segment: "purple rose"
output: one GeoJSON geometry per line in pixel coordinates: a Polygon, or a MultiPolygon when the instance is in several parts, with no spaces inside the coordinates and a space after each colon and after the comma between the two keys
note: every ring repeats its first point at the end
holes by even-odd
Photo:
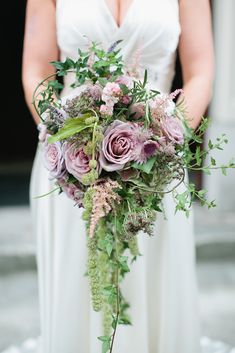
{"type": "Polygon", "coordinates": [[[66,179],[62,178],[63,179],[58,180],[58,184],[69,198],[73,200],[79,207],[82,207],[83,205],[82,200],[83,202],[84,193],[81,189],[79,183],[68,183],[67,184],[66,179]]]}
{"type": "Polygon", "coordinates": [[[137,128],[135,124],[127,123],[117,120],[115,120],[105,131],[100,154],[100,163],[102,168],[107,171],[110,172],[123,169],[126,163],[130,162],[133,158],[133,151],[137,142],[136,131],[137,133],[137,128]]]}
{"type": "Polygon", "coordinates": [[[64,159],[61,147],[61,143],[60,142],[56,142],[51,144],[48,143],[47,140],[50,135],[47,135],[45,142],[43,145],[43,157],[44,164],[48,171],[49,171],[52,178],[59,178],[63,177],[66,172],[64,159]]]}
{"type": "MultiPolygon", "coordinates": [[[[65,142],[64,147],[65,164],[69,173],[73,175],[77,180],[82,181],[83,176],[91,171],[89,164],[92,157],[91,155],[86,155],[84,151],[84,146],[80,146],[78,147],[76,143],[66,143],[65,142]]],[[[97,167],[98,171],[99,169],[99,164],[97,167]]]]}
{"type": "Polygon", "coordinates": [[[161,122],[161,129],[163,134],[166,138],[168,142],[170,142],[174,144],[182,144],[184,143],[184,139],[183,128],[181,123],[177,118],[171,117],[165,117],[161,122]]]}

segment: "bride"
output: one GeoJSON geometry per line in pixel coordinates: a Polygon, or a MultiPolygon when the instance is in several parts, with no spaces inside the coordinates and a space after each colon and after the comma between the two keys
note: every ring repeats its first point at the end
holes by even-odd
{"type": "MultiPolygon", "coordinates": [[[[25,33],[23,60],[23,82],[26,100],[37,125],[39,119],[31,104],[33,92],[37,83],[53,73],[53,68],[48,62],[68,57],[76,58],[78,48],[86,49],[92,41],[97,41],[106,49],[118,39],[122,39],[120,50],[127,65],[137,59],[134,53],[138,53],[139,66],[143,69],[148,69],[150,84],[160,91],[169,92],[174,74],[175,55],[178,47],[182,66],[184,85],[184,96],[187,103],[191,127],[196,128],[210,100],[213,75],[213,48],[209,0],[43,0],[28,0],[25,33]]],[[[131,304],[130,314],[134,325],[126,328],[119,325],[114,353],[200,353],[200,340],[195,269],[194,243],[192,217],[187,218],[181,213],[174,214],[174,204],[170,196],[165,201],[166,214],[167,220],[162,217],[158,218],[155,225],[155,236],[150,238],[140,233],[139,240],[140,251],[143,255],[133,266],[123,285],[123,293],[131,304]]],[[[54,183],[48,179],[48,174],[42,163],[41,148],[39,144],[33,167],[31,183],[31,202],[35,234],[37,241],[37,256],[39,287],[41,327],[41,344],[40,353],[100,353],[100,344],[96,337],[102,335],[101,320],[99,314],[93,312],[90,303],[87,277],[83,275],[86,270],[86,240],[84,223],[81,218],[81,213],[66,196],[54,194],[40,199],[34,197],[51,191],[54,183]]],[[[70,89],[70,79],[66,76],[62,96],[66,96],[70,89]]]]}

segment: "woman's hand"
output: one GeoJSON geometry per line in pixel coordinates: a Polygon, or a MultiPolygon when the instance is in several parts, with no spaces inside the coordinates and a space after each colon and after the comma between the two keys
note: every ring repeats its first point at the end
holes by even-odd
{"type": "Polygon", "coordinates": [[[205,112],[211,98],[212,92],[212,87],[214,75],[214,62],[213,41],[211,19],[211,13],[209,0],[180,0],[180,20],[182,32],[181,33],[179,45],[179,53],[182,66],[183,79],[184,83],[184,96],[188,110],[189,124],[194,129],[199,125],[201,118],[205,112]]]}
{"type": "Polygon", "coordinates": [[[27,5],[25,31],[23,57],[22,78],[26,102],[32,114],[36,124],[39,124],[40,120],[32,104],[33,93],[37,84],[47,77],[56,72],[50,63],[51,61],[58,60],[59,52],[57,45],[56,30],[56,12],[54,0],[43,0],[43,5],[41,0],[28,0],[27,5]]]}

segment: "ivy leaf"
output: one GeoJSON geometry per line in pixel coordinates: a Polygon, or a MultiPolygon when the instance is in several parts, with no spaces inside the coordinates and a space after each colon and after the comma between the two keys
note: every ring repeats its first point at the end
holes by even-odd
{"type": "Polygon", "coordinates": [[[211,158],[211,162],[212,166],[216,166],[216,161],[212,156],[211,158]]]}
{"type": "Polygon", "coordinates": [[[111,243],[108,243],[106,246],[106,250],[110,258],[111,252],[112,254],[113,247],[111,243]]]}
{"type": "Polygon", "coordinates": [[[195,156],[197,165],[200,166],[202,161],[201,156],[201,150],[200,146],[197,146],[195,156]]]}
{"type": "Polygon", "coordinates": [[[151,174],[150,173],[156,161],[157,157],[156,156],[152,156],[154,157],[149,158],[147,162],[142,164],[134,163],[132,165],[133,168],[140,170],[147,174],[151,174]]]}
{"type": "Polygon", "coordinates": [[[118,324],[127,325],[132,325],[132,324],[129,318],[125,317],[120,317],[118,321],[118,324]]]}
{"type": "Polygon", "coordinates": [[[102,341],[102,353],[107,353],[110,349],[111,338],[108,336],[101,336],[97,338],[101,341],[102,341]]]}
{"type": "Polygon", "coordinates": [[[208,146],[210,150],[214,148],[214,146],[211,140],[209,140],[208,145],[208,146]]]}
{"type": "Polygon", "coordinates": [[[118,261],[119,259],[120,268],[122,272],[123,273],[130,272],[130,269],[127,263],[128,259],[128,257],[126,256],[119,256],[118,261]]]}

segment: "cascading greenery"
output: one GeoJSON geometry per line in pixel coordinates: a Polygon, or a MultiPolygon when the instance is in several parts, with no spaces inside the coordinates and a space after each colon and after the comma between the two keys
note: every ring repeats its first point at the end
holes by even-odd
{"type": "MultiPolygon", "coordinates": [[[[97,171],[96,152],[103,139],[103,128],[114,119],[107,116],[103,118],[99,116],[92,106],[89,96],[84,96],[78,101],[71,99],[66,108],[69,113],[69,118],[65,120],[60,115],[59,108],[61,108],[59,97],[60,91],[63,87],[59,78],[71,73],[75,74],[73,88],[83,85],[88,80],[94,84],[98,83],[103,87],[109,82],[113,82],[123,73],[124,65],[116,42],[108,51],[99,48],[95,42],[86,53],[78,49],[78,57],[77,61],[67,58],[64,63],[56,61],[52,63],[57,73],[48,77],[36,87],[33,102],[36,110],[43,121],[45,111],[51,116],[47,126],[51,133],[48,142],[52,143],[70,138],[86,142],[84,150],[87,155],[93,155],[90,163],[91,171],[83,177],[82,181],[84,194],[83,203],[84,210],[83,216],[87,229],[87,244],[88,250],[87,273],[90,283],[92,304],[95,311],[103,314],[103,335],[98,338],[102,343],[102,353],[112,352],[118,324],[131,325],[131,319],[128,314],[129,305],[122,293],[122,281],[130,270],[131,262],[136,261],[140,255],[137,239],[137,235],[140,230],[152,236],[154,222],[158,212],[164,212],[162,201],[166,193],[171,193],[176,203],[176,211],[184,211],[188,217],[191,204],[197,199],[204,205],[210,208],[215,206],[215,202],[206,200],[206,190],[197,190],[194,184],[185,180],[185,169],[192,170],[199,170],[209,174],[212,169],[221,169],[224,175],[227,169],[235,167],[232,160],[227,165],[218,166],[215,159],[211,156],[212,150],[221,149],[228,142],[224,134],[214,142],[209,141],[207,146],[202,150],[200,146],[204,134],[210,123],[209,118],[203,118],[201,124],[196,131],[191,130],[185,121],[184,102],[177,102],[175,112],[184,125],[185,129],[184,143],[176,147],[176,153],[162,154],[157,154],[148,159],[145,163],[139,164],[135,162],[131,162],[132,175],[125,180],[118,172],[113,183],[105,174],[100,186],[97,171]],[[177,188],[182,183],[186,186],[181,194],[177,188]],[[191,145],[197,143],[196,150],[192,150],[191,145]],[[103,203],[99,206],[99,200],[103,196],[103,203]],[[95,218],[98,211],[99,217],[95,218]]],[[[146,102],[144,117],[141,121],[146,129],[151,123],[151,116],[147,100],[154,98],[159,92],[147,88],[147,71],[143,80],[136,80],[133,87],[129,91],[125,85],[121,85],[124,94],[128,94],[133,98],[131,103],[146,102]]],[[[127,116],[129,121],[133,120],[130,110],[122,105],[117,105],[115,109],[115,119],[121,119],[127,116]]],[[[66,183],[74,183],[74,178],[70,175],[66,183]]]]}

